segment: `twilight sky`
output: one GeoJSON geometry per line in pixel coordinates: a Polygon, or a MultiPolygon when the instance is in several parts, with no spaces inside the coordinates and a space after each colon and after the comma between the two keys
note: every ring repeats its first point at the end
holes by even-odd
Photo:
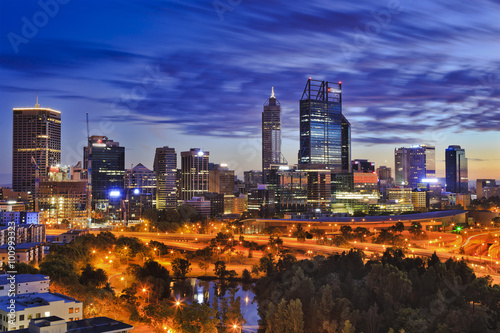
{"type": "Polygon", "coordinates": [[[12,156],[12,107],[34,106],[38,92],[41,106],[62,110],[62,164],[75,164],[81,157],[86,138],[85,113],[89,111],[91,134],[106,135],[126,147],[127,168],[140,162],[151,168],[156,147],[167,145],[183,151],[195,146],[210,151],[212,162],[225,162],[238,173],[261,167],[261,111],[273,85],[283,108],[283,152],[290,164],[297,163],[298,139],[298,103],[308,77],[343,83],[343,112],[352,124],[352,156],[394,167],[394,148],[416,144],[435,144],[438,175],[444,176],[444,149],[452,143],[465,147],[469,163],[469,178],[500,178],[500,19],[500,1],[480,0],[474,2],[430,0],[351,1],[347,0],[277,1],[245,0],[133,1],[48,0],[34,1],[0,0],[0,100],[3,111],[0,132],[4,143],[0,149],[0,184],[10,183],[12,156]]]}

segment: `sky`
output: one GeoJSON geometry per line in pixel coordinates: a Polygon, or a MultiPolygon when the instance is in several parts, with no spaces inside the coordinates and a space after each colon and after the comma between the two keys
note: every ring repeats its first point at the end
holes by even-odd
{"type": "Polygon", "coordinates": [[[0,100],[3,114],[0,131],[4,143],[0,148],[0,184],[10,183],[12,163],[12,108],[34,106],[38,92],[40,105],[62,111],[62,164],[74,164],[81,160],[86,138],[85,113],[89,113],[91,135],[104,135],[126,147],[126,168],[141,163],[152,169],[155,147],[170,146],[180,153],[196,146],[210,152],[210,162],[226,163],[240,175],[246,170],[261,169],[261,111],[273,88],[282,106],[283,154],[290,164],[296,164],[299,145],[299,101],[308,78],[343,83],[343,112],[352,125],[352,158],[365,159],[394,168],[394,148],[425,143],[436,146],[436,164],[438,176],[444,176],[444,150],[449,145],[461,145],[469,159],[469,179],[484,178],[500,179],[500,20],[500,1],[453,2],[437,0],[338,1],[202,0],[178,1],[44,0],[36,1],[0,0],[0,100]]]}

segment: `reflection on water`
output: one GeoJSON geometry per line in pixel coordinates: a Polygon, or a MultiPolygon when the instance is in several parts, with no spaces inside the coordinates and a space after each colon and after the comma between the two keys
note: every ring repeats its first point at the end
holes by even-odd
{"type": "Polygon", "coordinates": [[[242,332],[249,333],[253,333],[257,332],[258,322],[259,318],[257,310],[257,302],[253,302],[254,296],[255,296],[251,289],[252,285],[235,282],[227,282],[222,284],[217,280],[211,281],[207,281],[190,278],[183,281],[177,281],[172,283],[171,286],[174,297],[188,303],[197,302],[202,303],[211,304],[213,297],[223,297],[227,296],[229,290],[233,288],[237,288],[236,297],[240,297],[241,301],[241,312],[246,321],[242,332]]]}

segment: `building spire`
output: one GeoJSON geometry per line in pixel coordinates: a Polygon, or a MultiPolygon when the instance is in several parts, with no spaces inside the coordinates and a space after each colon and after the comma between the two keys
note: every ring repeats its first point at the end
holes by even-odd
{"type": "Polygon", "coordinates": [[[275,98],[274,89],[274,87],[272,87],[272,93],[270,97],[271,98],[275,98]]]}
{"type": "Polygon", "coordinates": [[[40,106],[38,102],[38,91],[37,93],[37,97],[36,101],[35,108],[39,108],[40,106]]]}

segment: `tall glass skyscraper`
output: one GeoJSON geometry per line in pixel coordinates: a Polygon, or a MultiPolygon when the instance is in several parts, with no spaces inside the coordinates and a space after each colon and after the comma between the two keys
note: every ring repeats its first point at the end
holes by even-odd
{"type": "Polygon", "coordinates": [[[156,204],[157,209],[175,208],[177,205],[177,155],[175,149],[165,146],[156,148],[156,151],[154,161],[154,169],[157,179],[156,204]]]}
{"type": "Polygon", "coordinates": [[[35,193],[36,178],[36,163],[39,169],[39,177],[47,176],[49,166],[58,165],[61,161],[61,112],[53,109],[40,107],[37,100],[35,107],[27,108],[13,108],[13,150],[12,173],[12,185],[14,191],[27,192],[35,193]]]}
{"type": "Polygon", "coordinates": [[[335,173],[346,172],[350,171],[351,167],[350,130],[350,124],[342,113],[342,87],[341,82],[330,85],[329,81],[321,81],[309,79],[305,87],[300,103],[300,139],[299,164],[321,165],[335,173]]]}
{"type": "Polygon", "coordinates": [[[423,145],[408,147],[410,148],[402,147],[395,150],[395,177],[396,185],[403,186],[407,186],[412,188],[416,188],[418,184],[422,182],[423,179],[435,178],[436,174],[435,169],[435,147],[423,145]]]}
{"type": "MultiPolygon", "coordinates": [[[[281,106],[274,94],[274,89],[273,87],[271,96],[265,104],[262,114],[262,170],[264,174],[267,174],[270,169],[270,164],[281,164],[282,162],[281,144],[282,140],[281,125],[281,106]]],[[[264,176],[264,181],[266,181],[267,176],[264,176]]]]}
{"type": "Polygon", "coordinates": [[[92,205],[93,209],[106,210],[110,204],[119,207],[120,200],[124,197],[124,193],[125,153],[125,147],[120,147],[119,142],[115,142],[107,137],[94,135],[90,137],[89,142],[90,146],[84,147],[84,168],[89,170],[92,198],[92,205]]]}
{"type": "Polygon", "coordinates": [[[450,145],[445,152],[446,181],[446,191],[454,193],[466,193],[468,190],[468,162],[465,156],[465,150],[458,145],[450,145]]]}

